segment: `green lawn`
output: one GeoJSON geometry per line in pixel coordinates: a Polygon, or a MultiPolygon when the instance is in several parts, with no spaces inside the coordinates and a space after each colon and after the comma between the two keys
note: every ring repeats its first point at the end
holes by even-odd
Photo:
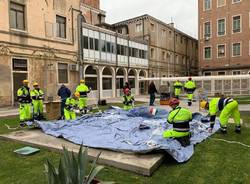
{"type": "MultiPolygon", "coordinates": [[[[211,139],[210,139],[196,146],[194,155],[187,163],[181,164],[176,163],[172,158],[168,156],[165,162],[161,166],[153,175],[152,177],[146,177],[125,171],[110,167],[106,167],[98,176],[99,179],[106,181],[115,181],[116,183],[127,184],[151,184],[180,183],[187,184],[191,183],[200,184],[214,183],[223,184],[233,183],[237,184],[242,183],[250,184],[250,148],[246,148],[239,145],[226,143],[211,139]]],[[[0,184],[46,184],[46,178],[44,174],[44,161],[48,158],[55,163],[58,163],[60,154],[43,149],[38,153],[34,155],[26,157],[19,156],[13,153],[13,150],[20,148],[25,145],[15,143],[7,141],[0,141],[0,184]]],[[[246,144],[250,144],[250,139],[249,128],[243,127],[241,135],[238,135],[233,132],[233,125],[230,125],[228,135],[223,135],[217,134],[212,138],[221,138],[229,140],[233,140],[242,142],[246,144]]],[[[9,132],[3,124],[5,123],[12,126],[16,126],[18,122],[17,118],[9,120],[0,120],[0,134],[9,132]]],[[[249,112],[247,113],[242,113],[245,125],[250,125],[250,121],[249,112]]]]}
{"type": "Polygon", "coordinates": [[[250,96],[240,96],[238,97],[233,97],[234,99],[238,101],[239,104],[250,104],[250,96]]]}

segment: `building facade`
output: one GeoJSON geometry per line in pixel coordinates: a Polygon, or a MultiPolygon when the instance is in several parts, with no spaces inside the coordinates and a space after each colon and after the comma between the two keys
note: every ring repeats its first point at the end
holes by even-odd
{"type": "MultiPolygon", "coordinates": [[[[86,78],[88,83],[88,77],[97,77],[96,89],[104,90],[108,89],[107,94],[99,97],[113,97],[117,94],[116,89],[116,85],[109,79],[122,78],[122,73],[126,81],[127,74],[135,79],[134,86],[139,86],[137,78],[141,75],[148,75],[143,71],[146,67],[145,62],[146,58],[140,57],[140,63],[135,62],[137,66],[132,65],[133,60],[124,61],[124,65],[119,65],[119,55],[117,50],[112,54],[108,53],[110,48],[111,38],[116,40],[115,49],[121,38],[115,33],[106,33],[105,30],[96,30],[93,26],[90,28],[98,33],[94,37],[86,27],[97,24],[101,24],[105,22],[105,12],[99,9],[99,0],[76,0],[72,1],[62,0],[43,0],[39,1],[17,0],[1,0],[0,5],[0,43],[0,79],[1,83],[0,92],[0,106],[14,105],[16,101],[16,95],[17,89],[22,85],[22,80],[27,78],[30,82],[30,87],[34,81],[37,81],[46,94],[46,99],[57,99],[57,91],[61,84],[65,84],[73,91],[78,84],[80,78],[86,78]],[[96,39],[98,44],[98,49],[95,53],[99,52],[99,58],[92,58],[92,55],[87,55],[84,46],[86,47],[85,36],[88,36],[88,48],[92,51],[93,44],[90,40],[96,39]],[[101,52],[101,43],[105,45],[106,52],[101,52]],[[105,42],[101,42],[102,37],[104,33],[105,38],[105,42]],[[126,61],[131,62],[131,63],[126,65],[126,61]],[[106,58],[101,56],[107,54],[106,58]],[[113,59],[116,59],[114,63],[113,59]]],[[[133,41],[134,47],[147,52],[147,49],[144,43],[133,41]]],[[[126,37],[122,41],[126,44],[131,41],[126,37]]],[[[93,85],[94,90],[93,94],[97,93],[93,85]]],[[[140,91],[133,89],[137,93],[140,91]]]]}
{"type": "Polygon", "coordinates": [[[149,77],[163,77],[195,75],[199,74],[198,73],[198,41],[190,36],[182,32],[175,28],[173,24],[167,24],[149,15],[144,15],[138,17],[123,21],[112,25],[112,28],[118,32],[118,33],[127,34],[131,37],[148,41],[149,45],[149,77]]]}
{"type": "Polygon", "coordinates": [[[227,75],[250,74],[250,2],[249,0],[199,0],[199,52],[200,70],[202,75],[227,75]]]}
{"type": "Polygon", "coordinates": [[[94,91],[89,95],[94,98],[106,98],[119,97],[123,94],[122,90],[124,83],[128,81],[132,89],[132,93],[138,95],[146,92],[146,86],[145,82],[139,82],[139,77],[148,77],[148,46],[146,41],[131,40],[129,37],[109,30],[83,23],[83,28],[82,32],[83,36],[83,72],[85,80],[88,86],[90,86],[94,91]]]}

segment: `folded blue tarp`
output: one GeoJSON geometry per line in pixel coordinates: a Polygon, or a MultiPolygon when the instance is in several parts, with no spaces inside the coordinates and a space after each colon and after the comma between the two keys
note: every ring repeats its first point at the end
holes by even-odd
{"type": "MultiPolygon", "coordinates": [[[[110,150],[129,153],[139,153],[143,154],[151,152],[154,150],[163,150],[167,152],[179,162],[185,162],[194,154],[194,145],[201,142],[210,136],[206,129],[210,125],[201,123],[202,115],[198,113],[193,114],[193,121],[190,123],[192,135],[191,140],[191,145],[187,147],[182,147],[178,141],[173,139],[165,139],[161,136],[164,130],[172,128],[172,126],[166,123],[168,112],[159,108],[156,116],[152,116],[149,112],[149,107],[139,107],[127,112],[117,108],[113,108],[103,113],[88,115],[81,117],[76,120],[72,121],[40,122],[37,122],[41,129],[47,134],[57,137],[61,137],[77,144],[82,144],[87,147],[108,149],[110,150]],[[150,129],[139,130],[140,124],[146,125],[150,127],[150,129]]],[[[219,122],[216,123],[213,133],[219,129],[219,122]]]]}

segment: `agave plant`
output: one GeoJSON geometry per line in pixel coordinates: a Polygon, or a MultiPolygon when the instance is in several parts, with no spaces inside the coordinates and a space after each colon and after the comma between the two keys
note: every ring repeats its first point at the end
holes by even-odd
{"type": "Polygon", "coordinates": [[[81,146],[79,151],[77,155],[73,152],[69,152],[64,146],[63,149],[63,155],[60,159],[58,170],[49,160],[46,161],[45,166],[45,171],[47,175],[48,179],[48,184],[89,184],[96,183],[95,181],[94,183],[95,176],[105,167],[101,166],[96,166],[96,163],[101,153],[101,151],[93,162],[90,170],[88,174],[86,175],[89,162],[88,163],[88,159],[87,148],[83,150],[83,146],[81,146]]]}

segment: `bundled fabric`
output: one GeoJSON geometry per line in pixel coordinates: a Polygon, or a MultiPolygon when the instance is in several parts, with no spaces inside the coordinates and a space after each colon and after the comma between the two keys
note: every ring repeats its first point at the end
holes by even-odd
{"type": "MultiPolygon", "coordinates": [[[[208,124],[202,123],[205,117],[198,113],[194,114],[194,120],[190,124],[190,129],[192,134],[191,141],[191,145],[183,148],[177,140],[171,139],[164,139],[162,136],[164,130],[173,128],[171,127],[173,126],[166,123],[168,112],[159,108],[155,117],[149,111],[149,107],[139,107],[127,112],[119,108],[114,108],[102,113],[91,115],[86,115],[73,121],[42,122],[37,122],[41,129],[47,134],[57,137],[62,137],[74,143],[83,145],[94,148],[101,148],[120,152],[145,154],[157,150],[164,150],[179,162],[184,162],[190,159],[194,152],[194,145],[201,142],[212,135],[205,129],[210,126],[208,124]]],[[[217,122],[213,133],[219,129],[219,122],[217,122]]]]}

